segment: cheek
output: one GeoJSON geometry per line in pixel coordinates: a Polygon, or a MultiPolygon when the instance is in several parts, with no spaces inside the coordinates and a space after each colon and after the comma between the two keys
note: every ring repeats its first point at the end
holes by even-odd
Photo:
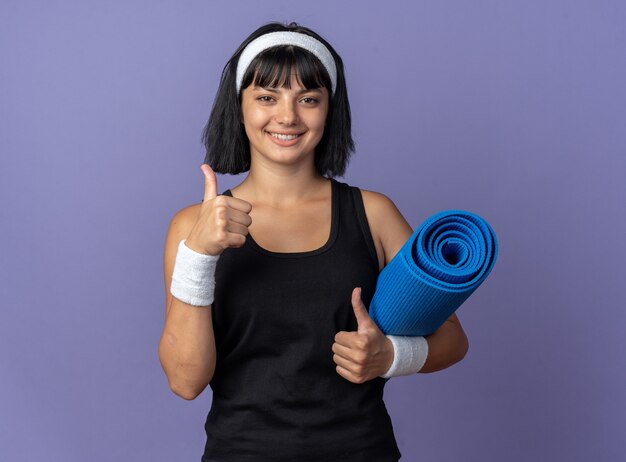
{"type": "Polygon", "coordinates": [[[252,127],[256,126],[260,123],[260,119],[263,117],[262,113],[252,100],[246,96],[244,96],[241,106],[240,113],[240,119],[242,123],[246,126],[252,127]]]}
{"type": "Polygon", "coordinates": [[[327,110],[326,112],[322,112],[318,114],[317,114],[308,121],[308,124],[309,128],[320,132],[323,132],[324,130],[327,118],[327,110]]]}
{"type": "Polygon", "coordinates": [[[262,127],[266,125],[266,118],[259,111],[251,110],[245,110],[245,117],[241,117],[245,127],[246,133],[248,133],[254,130],[257,130],[262,127]]]}

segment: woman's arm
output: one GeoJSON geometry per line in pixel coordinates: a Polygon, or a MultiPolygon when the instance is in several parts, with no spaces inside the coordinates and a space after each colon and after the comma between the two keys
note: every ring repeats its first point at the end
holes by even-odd
{"type": "Polygon", "coordinates": [[[203,171],[205,186],[203,202],[183,209],[177,213],[171,221],[166,240],[164,259],[164,269],[166,296],[166,318],[163,333],[159,343],[159,357],[171,388],[176,394],[186,399],[195,399],[212,380],[216,364],[216,349],[212,318],[215,263],[225,249],[244,246],[251,221],[250,213],[252,205],[244,200],[217,194],[217,179],[215,173],[207,163],[199,167],[203,171]],[[179,244],[184,254],[183,259],[177,260],[179,244]],[[176,285],[172,286],[173,276],[176,285]],[[171,288],[176,295],[172,297],[171,288]]]}
{"type": "Polygon", "coordinates": [[[166,313],[164,329],[158,347],[159,358],[172,392],[185,399],[191,400],[197,397],[211,381],[214,372],[216,352],[212,319],[212,306],[201,307],[189,305],[172,296],[170,290],[173,270],[178,246],[181,240],[186,239],[198,217],[200,204],[181,209],[171,220],[166,239],[164,257],[164,271],[166,302],[166,313]]]}
{"type": "MultiPolygon", "coordinates": [[[[389,198],[382,194],[362,189],[362,194],[365,210],[379,258],[379,268],[387,265],[413,233],[412,229],[395,205],[389,198]]],[[[454,312],[434,333],[425,337],[428,343],[428,355],[425,363],[420,370],[421,373],[433,372],[447,368],[462,360],[468,351],[469,345],[467,337],[456,314],[454,312]]]]}

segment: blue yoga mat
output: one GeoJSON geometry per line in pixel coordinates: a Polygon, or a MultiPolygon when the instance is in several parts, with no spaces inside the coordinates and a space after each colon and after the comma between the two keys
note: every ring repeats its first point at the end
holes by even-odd
{"type": "Polygon", "coordinates": [[[384,334],[416,336],[429,335],[438,329],[476,289],[487,277],[496,261],[498,246],[494,231],[486,221],[477,215],[467,211],[457,210],[445,210],[432,216],[420,225],[379,275],[374,295],[370,304],[369,313],[384,334]]]}

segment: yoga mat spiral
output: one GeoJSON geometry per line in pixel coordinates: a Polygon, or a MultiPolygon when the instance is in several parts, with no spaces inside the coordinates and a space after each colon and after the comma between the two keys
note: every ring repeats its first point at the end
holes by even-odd
{"type": "Polygon", "coordinates": [[[461,210],[446,210],[433,215],[420,225],[379,275],[369,310],[370,316],[384,334],[395,335],[420,336],[429,335],[438,329],[482,283],[491,271],[496,261],[498,246],[494,231],[486,221],[474,213],[461,210]]]}

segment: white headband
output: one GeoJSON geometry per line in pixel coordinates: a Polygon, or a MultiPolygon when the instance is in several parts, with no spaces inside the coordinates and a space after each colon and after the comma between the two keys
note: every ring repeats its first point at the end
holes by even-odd
{"type": "Polygon", "coordinates": [[[308,35],[300,33],[287,31],[281,32],[273,32],[265,34],[257,38],[248,44],[241,54],[238,61],[236,76],[236,89],[238,94],[241,88],[243,77],[249,65],[256,56],[263,51],[269,48],[280,45],[292,45],[307,50],[313,54],[319,59],[326,69],[330,77],[332,88],[332,94],[335,94],[337,76],[335,62],[333,57],[327,48],[318,40],[308,35]]]}

